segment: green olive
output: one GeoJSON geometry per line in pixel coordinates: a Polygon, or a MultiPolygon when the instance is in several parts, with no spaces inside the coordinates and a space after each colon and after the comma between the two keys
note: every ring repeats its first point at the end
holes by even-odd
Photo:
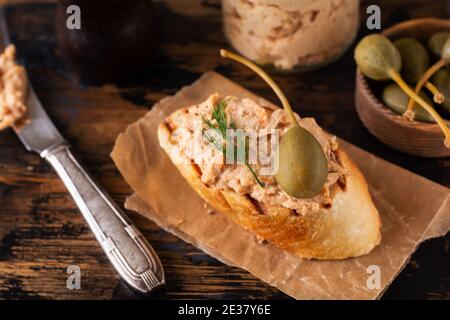
{"type": "Polygon", "coordinates": [[[382,35],[378,34],[372,34],[363,38],[356,47],[354,56],[358,66],[364,75],[372,79],[381,81],[390,79],[392,70],[398,72],[399,72],[402,66],[401,56],[397,49],[389,39],[382,35]]]}
{"type": "Polygon", "coordinates": [[[450,74],[448,70],[446,69],[440,69],[432,78],[432,82],[444,96],[444,100],[441,105],[450,115],[450,74]]]}
{"type": "Polygon", "coordinates": [[[282,137],[276,154],[277,166],[277,171],[275,175],[275,179],[282,189],[288,194],[297,198],[309,198],[321,192],[327,179],[328,173],[328,166],[326,157],[320,144],[311,133],[297,125],[293,125],[282,137]]]}
{"type": "Polygon", "coordinates": [[[394,42],[395,47],[397,48],[401,56],[402,61],[402,65],[401,74],[406,81],[413,83],[417,83],[425,72],[429,66],[430,60],[426,49],[420,42],[413,38],[400,38],[394,42]]]}
{"type": "MultiPolygon", "coordinates": [[[[383,91],[382,96],[382,100],[385,105],[390,109],[401,116],[406,110],[409,98],[400,87],[396,84],[389,84],[383,91]]],[[[434,119],[427,111],[416,104],[414,104],[415,119],[419,121],[426,122],[435,123],[434,119]]],[[[420,97],[424,99],[427,103],[432,104],[431,100],[421,91],[420,97]]]]}
{"type": "Polygon", "coordinates": [[[431,52],[435,55],[439,57],[441,56],[442,49],[446,41],[450,36],[450,32],[441,32],[434,34],[428,41],[427,45],[431,52]]]}

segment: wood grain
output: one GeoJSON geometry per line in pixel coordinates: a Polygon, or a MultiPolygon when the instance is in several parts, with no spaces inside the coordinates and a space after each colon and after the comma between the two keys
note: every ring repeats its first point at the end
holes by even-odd
{"type": "MultiPolygon", "coordinates": [[[[208,298],[213,299],[236,298],[287,299],[286,295],[267,285],[242,270],[226,266],[197,249],[162,231],[151,222],[129,211],[132,219],[153,245],[164,264],[168,281],[167,287],[148,298],[134,293],[119,280],[57,176],[38,156],[25,151],[12,131],[0,132],[0,299],[127,299],[208,298]],[[82,277],[81,290],[68,290],[66,268],[73,264],[81,267],[82,277]]],[[[113,85],[97,85],[79,84],[73,76],[73,72],[59,54],[54,33],[53,19],[56,5],[50,3],[18,4],[7,8],[6,13],[13,40],[17,45],[19,54],[26,64],[33,86],[54,121],[72,145],[75,153],[84,165],[121,206],[131,191],[115,168],[109,156],[116,136],[130,123],[144,115],[155,102],[197,79],[203,72],[213,69],[238,82],[258,94],[275,101],[270,89],[249,71],[219,58],[217,49],[228,46],[221,30],[220,2],[216,0],[196,1],[186,12],[186,4],[180,0],[157,3],[162,23],[162,40],[158,54],[152,66],[143,71],[141,76],[113,85]]],[[[429,160],[405,155],[386,147],[369,134],[358,119],[354,108],[354,65],[350,51],[339,62],[319,71],[303,75],[276,75],[276,79],[289,96],[295,109],[305,116],[314,116],[320,125],[343,138],[381,157],[450,187],[450,161],[445,159],[429,160]]],[[[450,299],[450,278],[449,235],[441,238],[428,241],[420,247],[410,263],[385,294],[385,298],[415,298],[450,299]]],[[[427,16],[443,17],[447,9],[445,1],[386,0],[370,2],[382,7],[383,27],[414,17],[427,16]]],[[[369,1],[362,3],[363,10],[369,1]]]]}

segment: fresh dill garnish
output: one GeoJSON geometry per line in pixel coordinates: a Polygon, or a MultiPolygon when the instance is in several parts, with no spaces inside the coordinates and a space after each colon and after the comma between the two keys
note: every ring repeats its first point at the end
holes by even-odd
{"type": "MultiPolygon", "coordinates": [[[[223,153],[226,157],[230,157],[230,155],[227,151],[227,147],[225,142],[227,138],[227,130],[230,129],[236,130],[236,126],[232,120],[229,124],[226,115],[225,110],[229,100],[220,100],[214,107],[211,116],[211,120],[208,119],[202,114],[202,120],[206,128],[202,129],[202,133],[205,138],[214,148],[223,153]],[[214,136],[208,133],[208,128],[214,131],[214,136]]],[[[248,137],[243,136],[242,134],[236,134],[236,144],[234,145],[233,156],[237,161],[244,164],[249,169],[256,181],[261,187],[265,187],[265,184],[260,180],[248,161],[248,137]],[[243,148],[238,148],[239,146],[243,146],[243,148]]]]}

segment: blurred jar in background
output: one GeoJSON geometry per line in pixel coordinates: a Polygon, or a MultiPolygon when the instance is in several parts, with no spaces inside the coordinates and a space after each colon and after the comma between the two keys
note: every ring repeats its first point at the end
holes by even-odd
{"type": "Polygon", "coordinates": [[[321,67],[338,59],[352,43],[357,33],[359,26],[359,0],[223,0],[223,19],[225,35],[236,50],[248,58],[262,65],[272,65],[279,69],[289,71],[307,71],[321,67]]]}
{"type": "Polygon", "coordinates": [[[62,52],[73,64],[83,80],[102,81],[114,81],[132,75],[151,63],[151,59],[154,53],[158,38],[158,26],[156,13],[151,0],[58,0],[56,19],[56,29],[59,46],[62,52]],[[81,10],[81,30],[69,30],[66,25],[67,18],[71,15],[66,13],[67,7],[71,5],[78,5],[81,10]]]}

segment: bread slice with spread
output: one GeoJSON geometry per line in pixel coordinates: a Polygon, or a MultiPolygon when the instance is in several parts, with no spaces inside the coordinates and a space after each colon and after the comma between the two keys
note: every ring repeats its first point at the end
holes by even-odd
{"type": "Polygon", "coordinates": [[[261,174],[262,164],[251,164],[252,172],[245,164],[223,162],[224,154],[210,144],[207,139],[196,140],[196,132],[204,130],[205,120],[213,121],[212,113],[221,101],[226,101],[225,113],[228,120],[238,129],[259,129],[279,130],[281,138],[289,128],[289,121],[285,111],[256,103],[251,99],[232,97],[222,97],[214,93],[205,101],[200,104],[180,109],[168,116],[158,129],[159,143],[183,176],[201,197],[211,206],[230,217],[234,222],[274,245],[303,258],[314,259],[343,259],[367,254],[381,242],[379,214],[372,201],[365,178],[345,152],[341,150],[335,137],[331,136],[322,130],[313,119],[296,117],[300,126],[310,132],[320,144],[325,154],[328,164],[328,175],[322,191],[311,198],[303,199],[290,196],[279,186],[274,176],[261,174]],[[201,143],[202,156],[198,158],[196,143],[201,143]],[[261,184],[255,179],[252,171],[259,177],[261,184]]]}

